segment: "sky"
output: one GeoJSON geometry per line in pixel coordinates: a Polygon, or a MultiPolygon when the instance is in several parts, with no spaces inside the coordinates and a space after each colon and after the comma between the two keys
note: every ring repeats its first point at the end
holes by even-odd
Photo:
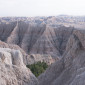
{"type": "Polygon", "coordinates": [[[85,14],[85,0],[0,0],[0,15],[1,17],[8,16],[25,16],[29,17],[36,16],[55,16],[64,14],[65,15],[69,15],[80,16],[84,16],[85,14]]]}

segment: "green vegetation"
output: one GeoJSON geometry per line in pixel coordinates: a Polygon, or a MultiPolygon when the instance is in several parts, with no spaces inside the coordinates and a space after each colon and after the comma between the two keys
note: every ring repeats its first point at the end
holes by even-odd
{"type": "Polygon", "coordinates": [[[28,69],[29,67],[30,69],[35,76],[37,77],[42,73],[45,71],[48,66],[45,62],[37,62],[37,63],[29,65],[27,65],[28,69]]]}

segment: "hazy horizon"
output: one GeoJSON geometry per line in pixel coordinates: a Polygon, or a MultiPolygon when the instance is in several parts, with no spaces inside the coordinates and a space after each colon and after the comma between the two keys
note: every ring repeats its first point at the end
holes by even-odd
{"type": "Polygon", "coordinates": [[[0,17],[8,17],[10,16],[17,17],[15,16],[20,17],[28,17],[43,16],[50,16],[65,15],[80,16],[85,16],[85,7],[84,3],[85,1],[83,0],[0,0],[0,17]]]}

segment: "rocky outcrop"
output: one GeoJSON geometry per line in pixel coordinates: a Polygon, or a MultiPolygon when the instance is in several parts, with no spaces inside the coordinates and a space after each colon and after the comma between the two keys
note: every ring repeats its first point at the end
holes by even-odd
{"type": "Polygon", "coordinates": [[[26,32],[22,41],[22,45],[21,46],[25,51],[25,52],[29,53],[33,46],[41,35],[42,35],[46,28],[46,27],[45,23],[44,25],[42,24],[43,25],[31,24],[33,25],[30,24],[27,31],[26,32]]]}
{"type": "Polygon", "coordinates": [[[32,55],[28,55],[26,58],[27,65],[32,64],[33,64],[40,61],[40,62],[44,62],[48,64],[49,65],[50,65],[56,61],[60,59],[61,58],[56,57],[56,59],[53,59],[52,56],[44,54],[40,55],[42,54],[30,54],[32,55]]]}
{"type": "Polygon", "coordinates": [[[25,63],[24,65],[23,60],[21,52],[19,50],[15,50],[7,48],[0,48],[0,85],[37,85],[38,83],[37,79],[36,78],[31,72],[27,67],[26,69],[25,63]]]}
{"type": "MultiPolygon", "coordinates": [[[[35,53],[42,54],[48,54],[54,57],[56,57],[60,56],[60,54],[58,50],[57,50],[53,44],[54,40],[53,42],[54,37],[56,39],[56,35],[53,28],[46,27],[45,31],[43,33],[36,42],[33,46],[30,52],[30,53],[34,53],[37,54],[35,53]]],[[[56,40],[56,44],[58,41],[56,40]]]]}
{"type": "Polygon", "coordinates": [[[43,55],[39,54],[29,54],[31,55],[26,54],[26,52],[17,45],[12,44],[8,44],[4,42],[0,41],[0,47],[3,48],[8,48],[18,50],[20,50],[21,54],[22,52],[23,57],[23,61],[25,65],[33,64],[40,61],[40,62],[44,62],[48,64],[49,65],[55,62],[55,60],[59,60],[61,58],[57,57],[55,58],[57,59],[53,59],[52,56],[47,54],[48,55],[42,54],[43,55]]]}
{"type": "Polygon", "coordinates": [[[23,39],[21,47],[25,50],[26,53],[33,54],[49,54],[53,57],[61,56],[65,50],[66,44],[68,40],[68,39],[72,33],[74,28],[70,27],[64,27],[64,26],[57,28],[53,28],[46,25],[39,25],[41,26],[34,25],[33,27],[33,23],[31,27],[30,25],[28,28],[27,34],[26,32],[25,35],[23,39]]]}
{"type": "Polygon", "coordinates": [[[64,53],[63,58],[58,61],[50,66],[45,72],[45,73],[42,74],[38,77],[39,81],[39,85],[83,85],[85,84],[84,80],[85,76],[84,73],[85,75],[85,52],[84,43],[85,31],[83,30],[76,30],[72,33],[74,34],[70,37],[66,47],[66,52],[64,53]]]}
{"type": "Polygon", "coordinates": [[[27,24],[24,22],[20,22],[22,21],[18,22],[17,23],[15,27],[11,33],[10,34],[10,35],[7,40],[7,43],[13,44],[17,44],[17,45],[21,46],[22,41],[24,36],[27,31],[29,24],[27,24]]]}
{"type": "Polygon", "coordinates": [[[73,27],[69,27],[61,26],[57,28],[54,28],[54,31],[56,36],[54,36],[52,37],[53,41],[52,44],[53,42],[54,47],[58,50],[61,55],[63,55],[63,54],[65,51],[67,42],[69,38],[72,34],[75,28],[73,27]]]}
{"type": "Polygon", "coordinates": [[[20,50],[24,57],[25,56],[27,55],[24,50],[19,47],[18,45],[14,44],[10,44],[0,41],[0,47],[3,48],[8,48],[18,50],[20,50]]]}
{"type": "Polygon", "coordinates": [[[23,60],[26,65],[28,61],[26,61],[26,56],[28,56],[25,51],[18,46],[19,45],[12,44],[8,44],[4,42],[0,41],[0,47],[3,48],[8,48],[17,50],[21,50],[19,51],[21,52],[23,56],[23,60]]]}
{"type": "Polygon", "coordinates": [[[16,27],[16,22],[12,22],[8,24],[2,23],[0,23],[0,40],[5,41],[6,41],[8,37],[9,37],[11,33],[14,29],[15,25],[16,27]]]}

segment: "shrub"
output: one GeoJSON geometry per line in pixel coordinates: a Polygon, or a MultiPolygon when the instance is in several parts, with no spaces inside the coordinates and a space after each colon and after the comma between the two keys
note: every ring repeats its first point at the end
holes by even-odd
{"type": "Polygon", "coordinates": [[[33,74],[37,77],[42,73],[45,71],[48,66],[45,62],[37,62],[37,63],[29,65],[26,66],[31,70],[33,74]]]}

